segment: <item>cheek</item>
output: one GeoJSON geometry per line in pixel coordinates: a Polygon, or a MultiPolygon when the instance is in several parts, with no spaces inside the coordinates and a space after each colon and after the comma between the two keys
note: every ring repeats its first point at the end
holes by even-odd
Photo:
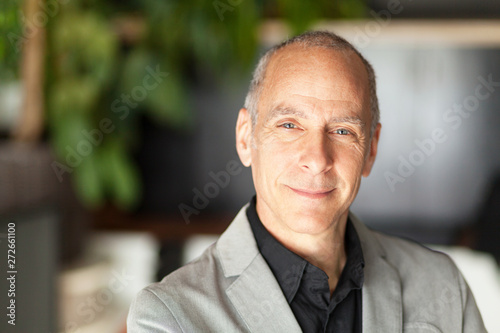
{"type": "Polygon", "coordinates": [[[337,148],[335,152],[336,160],[334,160],[334,169],[338,170],[338,172],[344,174],[347,178],[351,179],[356,178],[360,178],[364,166],[365,160],[364,150],[357,146],[345,146],[343,147],[335,147],[337,148]]]}
{"type": "Polygon", "coordinates": [[[254,180],[262,182],[261,186],[268,186],[279,182],[281,177],[293,164],[297,156],[297,152],[286,145],[281,144],[277,144],[274,142],[267,142],[266,144],[260,145],[257,149],[253,150],[253,157],[252,157],[254,173],[254,180]]]}

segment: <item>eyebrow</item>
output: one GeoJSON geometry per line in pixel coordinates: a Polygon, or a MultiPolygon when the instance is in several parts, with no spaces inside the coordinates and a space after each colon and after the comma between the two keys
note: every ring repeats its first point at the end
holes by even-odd
{"type": "Polygon", "coordinates": [[[272,109],[266,118],[266,122],[275,118],[279,116],[282,116],[291,115],[306,119],[309,119],[309,116],[303,112],[299,110],[292,107],[286,106],[279,106],[277,107],[272,109]]]}
{"type": "MultiPolygon", "coordinates": [[[[266,118],[266,122],[267,122],[279,116],[285,116],[290,115],[295,116],[306,119],[310,118],[306,113],[293,107],[287,106],[278,106],[270,111],[270,112],[266,118]]],[[[330,120],[330,122],[337,123],[348,123],[359,126],[364,127],[366,123],[360,118],[356,116],[348,116],[346,117],[335,117],[330,120]]]]}
{"type": "Polygon", "coordinates": [[[333,122],[338,123],[349,123],[355,125],[357,125],[363,127],[365,126],[365,122],[358,117],[336,117],[332,119],[333,122]]]}

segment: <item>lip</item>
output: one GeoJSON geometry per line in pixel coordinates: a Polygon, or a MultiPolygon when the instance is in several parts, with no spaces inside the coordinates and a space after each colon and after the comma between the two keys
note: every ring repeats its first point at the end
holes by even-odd
{"type": "Polygon", "coordinates": [[[328,195],[334,191],[334,189],[328,190],[327,189],[323,190],[317,190],[297,189],[293,188],[289,186],[288,186],[291,190],[297,194],[307,198],[314,199],[319,199],[327,197],[328,195]]]}

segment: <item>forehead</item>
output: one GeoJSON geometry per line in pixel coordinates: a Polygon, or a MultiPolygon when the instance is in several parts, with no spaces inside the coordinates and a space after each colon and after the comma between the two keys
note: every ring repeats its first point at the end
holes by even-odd
{"type": "Polygon", "coordinates": [[[321,47],[305,47],[298,45],[289,45],[277,51],[270,60],[266,71],[261,98],[265,110],[272,106],[273,102],[283,103],[282,99],[297,96],[305,97],[319,101],[330,101],[355,103],[363,110],[369,103],[368,74],[360,58],[352,50],[338,50],[321,47]]]}

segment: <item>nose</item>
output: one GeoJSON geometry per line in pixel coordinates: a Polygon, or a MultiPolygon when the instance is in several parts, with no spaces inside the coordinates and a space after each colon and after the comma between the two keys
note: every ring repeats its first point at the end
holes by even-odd
{"type": "Polygon", "coordinates": [[[300,160],[299,161],[301,169],[312,175],[316,175],[327,172],[332,168],[333,162],[333,146],[332,148],[327,133],[321,132],[317,132],[315,133],[311,133],[303,138],[300,160]]]}

